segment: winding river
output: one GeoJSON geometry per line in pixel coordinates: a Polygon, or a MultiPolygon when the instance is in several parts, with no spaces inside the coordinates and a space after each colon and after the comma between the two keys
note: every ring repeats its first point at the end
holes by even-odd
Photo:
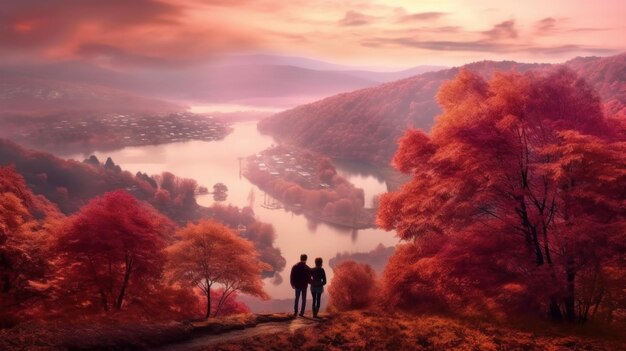
{"type": "MultiPolygon", "coordinates": [[[[395,245],[398,241],[394,233],[376,229],[357,230],[345,229],[311,221],[304,217],[281,209],[272,210],[262,207],[264,193],[240,174],[239,158],[248,156],[264,149],[275,143],[271,137],[260,134],[256,128],[256,122],[243,122],[233,124],[233,132],[221,141],[193,141],[152,146],[128,147],[115,151],[95,152],[96,156],[102,161],[109,157],[123,168],[133,173],[140,171],[155,175],[167,170],[180,177],[193,178],[201,185],[211,189],[214,183],[222,182],[228,186],[228,197],[224,204],[231,204],[241,207],[249,205],[250,193],[254,193],[253,209],[258,219],[271,224],[275,227],[276,237],[275,245],[280,248],[287,261],[287,267],[281,274],[284,280],[277,284],[270,279],[265,279],[265,289],[272,299],[284,299],[291,298],[293,293],[288,281],[289,269],[298,260],[300,253],[307,253],[311,259],[319,256],[324,258],[328,279],[332,279],[332,270],[328,266],[328,260],[341,252],[367,252],[373,249],[380,243],[386,246],[395,245]]],[[[386,191],[385,183],[365,169],[352,164],[340,162],[336,165],[339,172],[357,186],[364,189],[366,206],[371,206],[374,196],[386,191]]],[[[198,196],[197,203],[209,207],[214,201],[212,195],[198,196]]],[[[82,160],[90,155],[77,154],[64,157],[82,160]]],[[[260,308],[252,306],[253,311],[260,308]]]]}

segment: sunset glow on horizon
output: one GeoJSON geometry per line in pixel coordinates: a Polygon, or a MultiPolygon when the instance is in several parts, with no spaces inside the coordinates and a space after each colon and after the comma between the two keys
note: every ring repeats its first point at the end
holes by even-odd
{"type": "Polygon", "coordinates": [[[28,0],[0,3],[0,51],[7,62],[33,61],[37,63],[67,60],[83,60],[112,68],[155,67],[183,67],[207,62],[219,56],[235,54],[260,53],[301,56],[339,63],[371,67],[403,68],[422,64],[457,65],[485,59],[533,62],[561,62],[575,56],[606,56],[625,51],[626,28],[623,22],[626,3],[618,0],[610,0],[593,3],[588,1],[472,1],[389,1],[363,0],[344,1],[212,0],[138,0],[86,1],[74,0],[46,1],[28,0]]]}

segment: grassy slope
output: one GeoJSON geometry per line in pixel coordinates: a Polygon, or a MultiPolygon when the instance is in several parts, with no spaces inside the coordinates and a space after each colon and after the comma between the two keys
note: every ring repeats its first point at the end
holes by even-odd
{"type": "Polygon", "coordinates": [[[237,343],[224,344],[209,348],[207,350],[384,350],[626,350],[626,342],[607,332],[600,336],[592,336],[587,328],[587,336],[578,330],[550,327],[522,330],[511,327],[438,316],[428,316],[388,315],[372,312],[349,312],[336,315],[320,325],[313,328],[303,328],[295,332],[261,336],[237,343]]]}
{"type": "MultiPolygon", "coordinates": [[[[290,333],[288,323],[283,333],[262,335],[236,342],[232,341],[214,346],[206,346],[205,350],[455,350],[626,350],[626,336],[620,336],[619,331],[595,328],[591,326],[555,326],[537,322],[521,326],[498,325],[479,321],[432,315],[413,315],[387,314],[379,312],[355,311],[332,315],[315,327],[302,328],[290,333]]],[[[260,323],[290,320],[290,315],[239,315],[190,324],[159,322],[108,320],[24,324],[14,328],[0,331],[0,350],[140,350],[188,339],[195,335],[218,334],[234,330],[253,327],[260,323]]]]}
{"type": "Polygon", "coordinates": [[[207,320],[190,322],[181,322],[162,320],[153,320],[137,319],[130,315],[122,313],[112,316],[98,316],[77,317],[71,320],[62,320],[46,322],[36,322],[24,323],[9,329],[0,330],[0,351],[35,350],[143,350],[186,340],[199,335],[215,335],[248,328],[252,328],[259,324],[274,322],[289,322],[293,317],[289,314],[244,314],[213,318],[207,320]]]}

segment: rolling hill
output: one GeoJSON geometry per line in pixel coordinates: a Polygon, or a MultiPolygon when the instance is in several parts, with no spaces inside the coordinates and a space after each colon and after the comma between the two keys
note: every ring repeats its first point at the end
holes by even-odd
{"type": "MultiPolygon", "coordinates": [[[[429,130],[433,124],[435,116],[442,112],[434,97],[442,83],[455,77],[461,68],[469,69],[485,77],[491,77],[495,71],[516,71],[521,73],[530,70],[544,70],[555,66],[548,64],[530,64],[507,61],[502,62],[482,61],[455,68],[421,74],[413,77],[352,92],[337,95],[276,114],[260,122],[259,127],[260,131],[272,135],[282,141],[326,154],[332,157],[356,160],[378,165],[387,165],[395,152],[397,139],[411,126],[429,130]]],[[[603,58],[579,58],[569,61],[565,65],[576,71],[598,91],[609,113],[613,115],[624,115],[626,100],[626,83],[625,74],[626,54],[603,58]]]]}
{"type": "Polygon", "coordinates": [[[10,72],[0,72],[3,77],[0,81],[0,113],[21,113],[34,114],[43,113],[47,114],[60,111],[126,112],[170,112],[183,110],[183,106],[156,99],[143,97],[123,91],[90,84],[67,82],[48,79],[33,78],[10,72]]]}

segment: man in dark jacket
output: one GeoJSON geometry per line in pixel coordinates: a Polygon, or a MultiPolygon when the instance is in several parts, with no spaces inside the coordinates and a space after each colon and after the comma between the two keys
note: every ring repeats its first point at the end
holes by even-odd
{"type": "Polygon", "coordinates": [[[307,257],[306,253],[300,256],[300,262],[293,266],[291,271],[290,278],[290,282],[292,287],[295,291],[294,316],[298,313],[298,303],[301,294],[302,297],[302,302],[299,316],[303,316],[305,310],[306,304],[306,297],[308,284],[311,279],[311,269],[306,265],[307,257]]]}

